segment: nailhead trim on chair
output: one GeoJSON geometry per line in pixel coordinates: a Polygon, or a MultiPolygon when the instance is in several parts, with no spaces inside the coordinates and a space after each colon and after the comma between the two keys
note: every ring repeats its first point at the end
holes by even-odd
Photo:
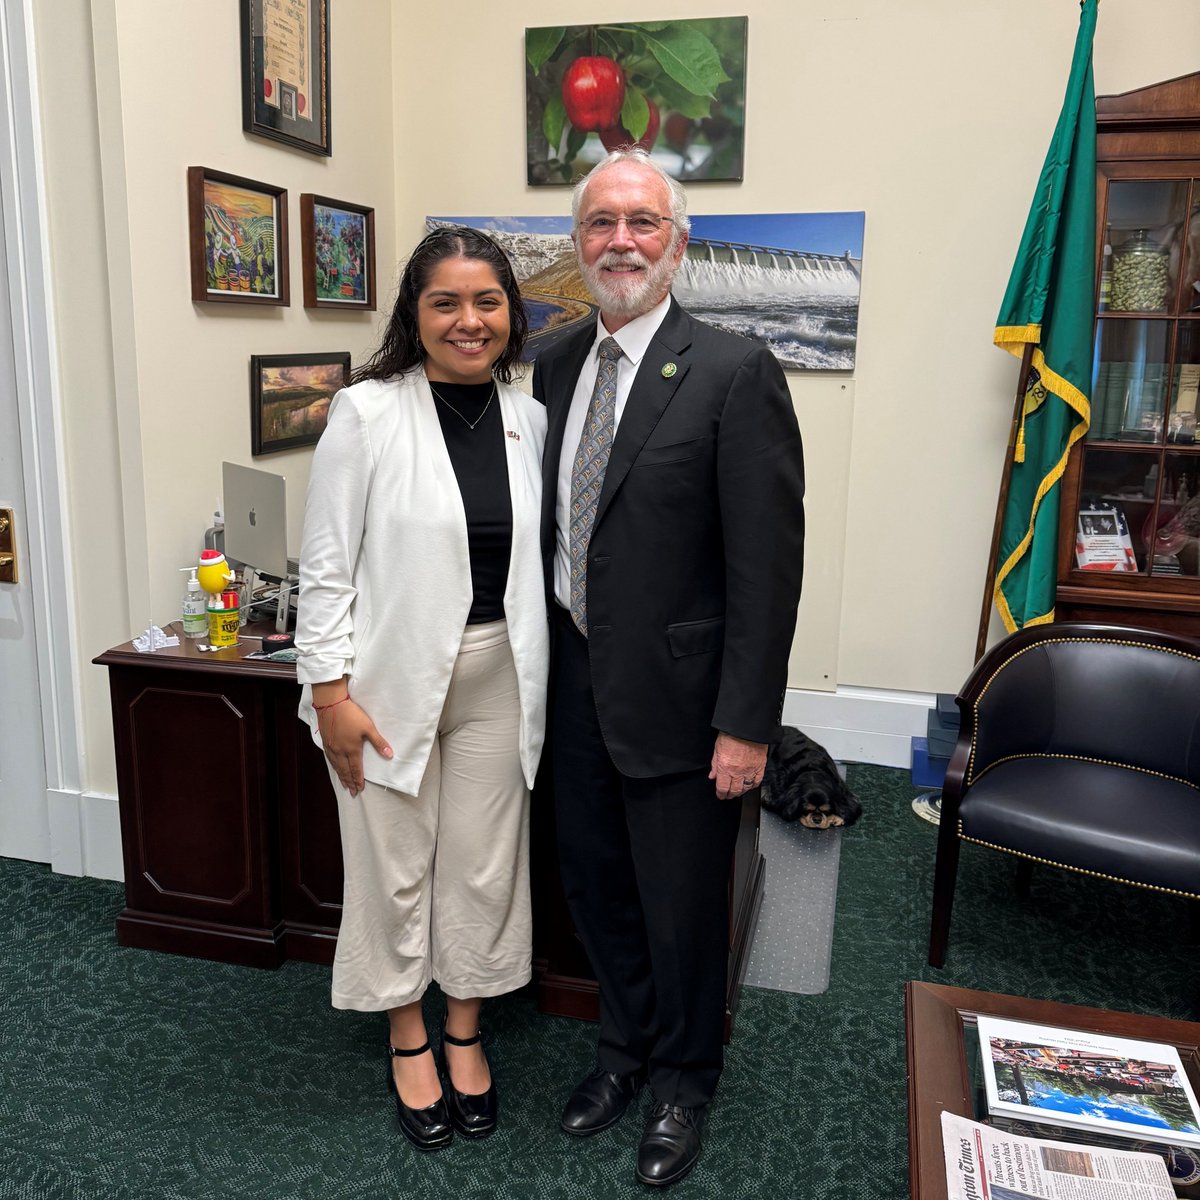
{"type": "Polygon", "coordinates": [[[1084,761],[1096,764],[1135,771],[1172,782],[1176,782],[1200,792],[1200,786],[1190,780],[1130,764],[1121,763],[1089,756],[1038,752],[1032,753],[1011,755],[991,763],[982,771],[969,781],[972,786],[993,769],[1001,764],[1023,759],[1040,758],[1073,761],[1084,761]]]}
{"type": "Polygon", "coordinates": [[[1200,894],[1149,884],[1083,868],[1028,854],[1003,846],[963,835],[961,819],[958,823],[958,833],[961,840],[1006,853],[1037,863],[1148,890],[1152,890],[1184,898],[1200,900],[1200,894]]]}
{"type": "MultiPolygon", "coordinates": [[[[1008,667],[1026,653],[1051,645],[1073,643],[1084,643],[1133,646],[1159,653],[1173,655],[1200,663],[1200,656],[1172,648],[1151,645],[1145,642],[1119,638],[1079,637],[1061,637],[1044,639],[1024,648],[1004,661],[988,679],[977,696],[973,708],[976,730],[978,726],[978,714],[980,702],[996,678],[1008,667]]],[[[976,747],[973,739],[971,752],[967,767],[968,786],[975,781],[974,770],[976,747]]],[[[1085,759],[1084,761],[1105,762],[1097,759],[1085,759]]]]}

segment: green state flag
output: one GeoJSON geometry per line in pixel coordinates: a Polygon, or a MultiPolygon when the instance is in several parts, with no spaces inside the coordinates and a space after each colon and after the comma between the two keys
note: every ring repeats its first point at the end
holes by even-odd
{"type": "Polygon", "coordinates": [[[1099,0],[1084,0],[1065,100],[1043,168],[995,330],[994,343],[1021,358],[1028,342],[1035,346],[1013,457],[1010,489],[1004,508],[994,598],[1007,630],[1054,620],[1060,483],[1071,447],[1085,434],[1089,426],[1095,274],[1095,195],[1096,119],[1091,52],[1099,0]]]}

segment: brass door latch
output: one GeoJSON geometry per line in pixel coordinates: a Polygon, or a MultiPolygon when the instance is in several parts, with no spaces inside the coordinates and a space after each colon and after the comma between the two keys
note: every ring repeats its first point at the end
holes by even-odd
{"type": "Polygon", "coordinates": [[[12,509],[0,509],[0,583],[16,584],[18,580],[18,568],[15,545],[13,514],[12,509]]]}

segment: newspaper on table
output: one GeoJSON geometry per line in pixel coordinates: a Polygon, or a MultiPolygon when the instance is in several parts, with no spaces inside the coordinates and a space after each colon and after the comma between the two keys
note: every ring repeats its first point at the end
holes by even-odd
{"type": "Polygon", "coordinates": [[[1166,1167],[1159,1155],[1017,1136],[943,1111],[941,1117],[948,1200],[1176,1200],[1166,1167]]]}

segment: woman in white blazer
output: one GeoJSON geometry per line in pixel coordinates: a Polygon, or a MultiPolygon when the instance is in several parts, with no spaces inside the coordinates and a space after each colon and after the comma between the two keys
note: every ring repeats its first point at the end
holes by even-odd
{"type": "Polygon", "coordinates": [[[548,642],[538,530],[545,409],[511,385],[528,323],[510,262],[495,242],[476,230],[447,226],[425,237],[408,261],[382,346],[332,402],[328,425],[316,449],[305,510],[297,629],[298,673],[304,688],[300,714],[325,752],[338,801],[345,872],[343,915],[333,970],[332,996],[335,1007],[389,1013],[388,1082],[404,1135],[419,1149],[441,1149],[459,1134],[483,1138],[496,1129],[498,1097],[477,1032],[482,999],[519,988],[531,978],[531,928],[528,864],[528,804],[543,741],[548,642]],[[422,995],[434,979],[448,1000],[439,1064],[431,1049],[422,1014],[422,995]]]}

